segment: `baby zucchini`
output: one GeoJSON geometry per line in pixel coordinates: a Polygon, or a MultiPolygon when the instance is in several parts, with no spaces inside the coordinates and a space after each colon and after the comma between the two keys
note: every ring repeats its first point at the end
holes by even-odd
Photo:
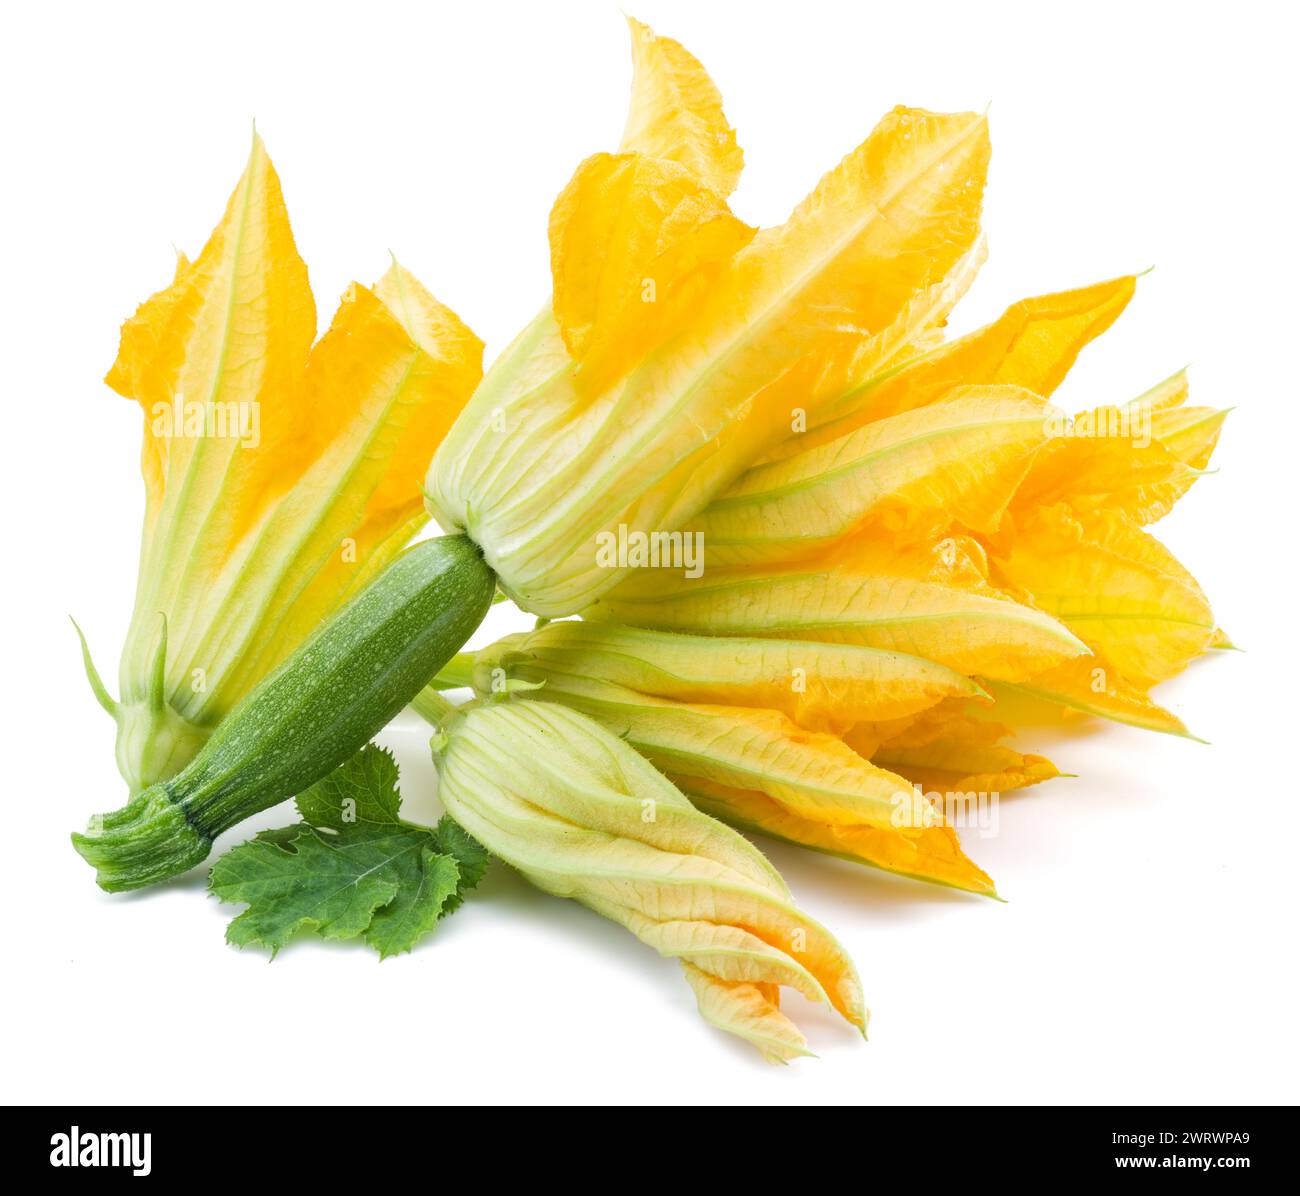
{"type": "Polygon", "coordinates": [[[476,545],[462,534],[422,542],[409,548],[229,713],[188,766],[176,776],[143,790],[120,810],[93,818],[85,834],[72,835],[74,847],[97,871],[98,885],[111,892],[143,887],[188,870],[206,857],[216,836],[248,817],[300,792],[341,764],[387,724],[459,650],[485,616],[494,595],[495,578],[476,545]]]}

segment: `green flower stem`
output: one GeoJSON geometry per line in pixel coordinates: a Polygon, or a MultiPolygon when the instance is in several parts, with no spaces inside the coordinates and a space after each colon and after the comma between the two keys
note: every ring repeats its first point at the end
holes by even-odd
{"type": "Polygon", "coordinates": [[[474,688],[474,663],[478,653],[471,651],[459,653],[442,668],[430,684],[430,688],[441,690],[463,688],[474,688]]]}

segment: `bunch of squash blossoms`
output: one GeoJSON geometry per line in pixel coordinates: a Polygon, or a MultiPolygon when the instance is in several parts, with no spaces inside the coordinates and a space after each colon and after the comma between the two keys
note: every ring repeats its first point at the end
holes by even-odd
{"type": "Polygon", "coordinates": [[[313,310],[270,163],[260,142],[214,242],[129,324],[110,382],[147,407],[185,375],[196,394],[218,377],[204,338],[222,314],[206,297],[256,274],[261,312],[218,375],[276,399],[275,451],[178,462],[146,434],[149,504],[140,596],[123,664],[121,702],[98,690],[119,721],[119,760],[133,792],[180,770],[231,707],[406,543],[427,517],[476,543],[503,594],[538,617],[536,628],[456,656],[413,703],[433,723],[440,798],[461,828],[544,890],[582,902],[680,963],[705,1017],[782,1061],[807,1051],[806,1039],[779,1006],[782,985],[829,1004],[863,1030],[867,1017],[855,968],[833,936],[798,909],[782,879],[740,830],[910,877],[994,896],[994,881],[962,850],[952,797],[1009,792],[1059,775],[1051,761],[1013,746],[1015,725],[1045,706],[1185,736],[1150,691],[1208,650],[1229,646],[1197,582],[1149,532],[1206,469],[1226,413],[1191,405],[1181,372],[1132,399],[1069,416],[1050,402],[1080,352],[1118,318],[1136,291],[1132,275],[1019,301],[988,326],[951,340],[945,324],[985,258],[980,220],[990,149],[985,116],[896,107],[777,227],[753,229],[729,209],[743,159],[711,78],[683,46],[630,21],[635,72],[623,143],[582,162],[550,212],[553,297],[484,374],[478,339],[398,265],[375,289],[352,288],[329,334],[312,348],[313,310]],[[338,563],[340,537],[360,546],[361,559],[338,563]],[[201,665],[217,679],[200,692],[190,682],[201,665]],[[468,687],[474,700],[455,706],[444,694],[468,687]]]}

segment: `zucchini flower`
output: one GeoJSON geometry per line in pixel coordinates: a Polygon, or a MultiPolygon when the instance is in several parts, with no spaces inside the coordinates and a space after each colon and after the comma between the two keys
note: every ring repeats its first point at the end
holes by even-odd
{"type": "Polygon", "coordinates": [[[1038,456],[1012,502],[1003,528],[985,539],[991,579],[999,588],[1054,616],[1087,644],[1090,653],[1016,684],[1012,678],[997,687],[999,694],[1030,698],[1172,734],[1189,735],[1180,718],[1152,701],[1148,691],[1209,650],[1231,647],[1230,640],[1216,622],[1206,595],[1190,572],[1145,527],[1165,516],[1206,469],[1228,411],[1185,405],[1189,394],[1186,373],[1181,371],[1127,404],[1094,408],[1068,422],[1038,456]]]}
{"type": "Polygon", "coordinates": [[[465,532],[479,544],[505,590],[521,607],[550,617],[577,613],[616,586],[631,566],[617,544],[684,526],[795,426],[816,426],[837,414],[847,393],[930,345],[982,258],[979,220],[989,147],[984,117],[897,108],[813,190],[783,225],[755,232],[731,213],[726,198],[736,183],[742,159],[712,80],[680,45],[632,22],[635,70],[631,110],[620,151],[596,154],[581,164],[550,215],[553,300],[494,363],[436,455],[425,483],[428,507],[447,532],[465,532]]]}
{"type": "Polygon", "coordinates": [[[728,823],[884,869],[989,895],[995,891],[991,879],[963,853],[954,828],[944,824],[941,808],[933,807],[918,818],[912,782],[873,764],[845,744],[840,736],[864,721],[906,720],[941,703],[981,698],[981,687],[958,672],[902,653],[841,644],[683,635],[569,621],[548,624],[529,634],[510,636],[459,662],[439,680],[449,685],[469,678],[480,695],[517,691],[521,701],[543,699],[581,711],[641,752],[701,809],[728,823]]]}
{"type": "Polygon", "coordinates": [[[770,1060],[783,1062],[808,1052],[805,1038],[778,1006],[782,985],[832,1007],[864,1033],[867,1016],[856,971],[843,949],[822,926],[797,909],[784,882],[765,858],[743,837],[698,810],[639,754],[586,716],[549,701],[496,701],[455,708],[426,693],[420,707],[443,726],[433,742],[441,798],[452,817],[482,844],[547,893],[572,899],[621,924],[662,955],[678,959],[706,1020],[753,1043],[770,1060]]]}
{"type": "Polygon", "coordinates": [[[144,303],[123,327],[119,354],[106,380],[115,391],[139,404],[144,414],[143,470],[146,504],[135,607],[120,665],[120,698],[111,699],[85,656],[96,694],[118,723],[117,763],[133,793],[173,776],[194,756],[226,713],[331,614],[389,563],[426,521],[419,485],[434,449],[480,379],[482,343],[396,262],[375,287],[350,286],[327,333],[316,344],[316,312],[305,266],[295,249],[278,178],[258,136],[222,220],[195,261],[180,258],[173,283],[144,303]]]}
{"type": "MultiPolygon", "coordinates": [[[[1204,472],[1227,412],[1186,406],[1187,380],[1182,372],[1127,404],[1066,416],[1046,403],[1082,349],[1116,319],[1134,293],[1132,277],[1020,302],[988,327],[936,348],[868,381],[841,402],[837,418],[784,441],[700,513],[683,534],[701,536],[703,560],[696,579],[668,569],[634,571],[583,613],[586,619],[692,633],[836,642],[907,652],[980,679],[1008,718],[1024,717],[1026,700],[1186,736],[1181,720],[1151,700],[1149,690],[1207,650],[1230,645],[1189,572],[1147,531],[1204,472]]],[[[911,736],[907,727],[862,726],[847,738],[872,754],[895,732],[911,736]]],[[[966,744],[976,758],[990,742],[985,725],[966,744]]],[[[952,727],[971,728],[963,715],[952,727]]]]}
{"type": "MultiPolygon", "coordinates": [[[[1073,419],[1048,403],[1082,350],[1116,321],[1136,291],[1133,275],[1020,301],[989,326],[949,342],[943,325],[985,256],[978,223],[989,146],[984,118],[896,108],[779,227],[753,232],[727,206],[742,160],[713,81],[683,48],[632,21],[635,66],[631,110],[620,149],[582,162],[550,215],[553,300],[494,364],[435,456],[426,483],[427,505],[444,528],[474,538],[508,594],[527,611],[693,633],[849,643],[919,656],[981,681],[1002,713],[1031,698],[1181,735],[1186,729],[1148,693],[1202,651],[1227,643],[1192,577],[1144,531],[1203,471],[1224,413],[1182,407],[1176,384],[1121,408],[1101,408],[1073,419]],[[1083,435],[1084,429],[1150,423],[1152,436],[1083,435]]],[[[934,740],[933,767],[944,773],[964,756],[973,774],[1029,779],[1053,772],[1037,759],[987,751],[1006,726],[976,724],[950,704],[950,728],[934,740]]],[[[922,728],[869,721],[845,734],[873,750],[916,752],[922,728]]]]}
{"type": "Polygon", "coordinates": [[[1050,760],[1002,744],[1033,699],[1180,735],[1183,723],[1151,700],[1148,690],[1206,650],[1226,643],[1195,580],[1141,526],[1163,516],[1205,469],[1225,413],[1184,407],[1187,380],[1180,374],[1122,408],[1099,408],[1071,420],[1046,402],[1083,346],[1115,319],[1133,292],[1133,278],[1018,303],[989,327],[929,352],[843,401],[836,419],[778,446],[686,525],[704,544],[701,570],[645,569],[628,574],[578,621],[550,623],[458,660],[439,683],[471,684],[483,695],[513,684],[583,711],[642,751],[700,807],[725,821],[886,869],[991,895],[993,883],[962,851],[953,825],[905,800],[913,786],[948,795],[1000,794],[1060,775],[1050,760]]]}

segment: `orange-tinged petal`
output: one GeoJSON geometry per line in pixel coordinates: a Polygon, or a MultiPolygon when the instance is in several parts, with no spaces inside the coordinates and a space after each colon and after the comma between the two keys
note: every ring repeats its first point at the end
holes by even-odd
{"type": "Polygon", "coordinates": [[[1122,407],[1101,406],[1061,424],[1037,459],[1013,503],[1020,510],[1066,502],[1077,511],[1104,510],[1123,512],[1142,525],[1162,518],[1199,477],[1213,451],[1226,411],[1183,407],[1188,392],[1185,372],[1178,373],[1122,407]]]}
{"type": "Polygon", "coordinates": [[[705,967],[712,976],[724,982],[762,984],[776,991],[781,986],[791,987],[813,1002],[826,1000],[826,994],[817,978],[782,946],[775,946],[748,928],[738,925],[720,925],[703,918],[653,918],[632,909],[607,910],[598,898],[591,907],[619,921],[660,954],[705,967]]]}
{"type": "Polygon", "coordinates": [[[863,339],[842,371],[843,393],[810,410],[796,407],[791,424],[793,434],[764,453],[761,461],[778,461],[847,435],[863,424],[854,414],[863,396],[876,383],[942,347],[947,318],[968,289],[988,255],[983,236],[940,280],[920,290],[900,310],[888,327],[863,339]]]}
{"type": "Polygon", "coordinates": [[[980,686],[963,675],[930,661],[887,651],[845,644],[687,635],[582,621],[551,622],[530,633],[508,637],[478,654],[476,666],[480,671],[508,663],[511,675],[530,682],[546,682],[557,674],[608,682],[643,694],[697,703],[777,709],[805,729],[837,732],[866,719],[892,719],[919,712],[948,697],[981,695],[980,686]]]}
{"type": "Polygon", "coordinates": [[[724,202],[682,165],[638,154],[597,154],[584,161],[556,202],[549,219],[555,314],[563,339],[578,367],[576,377],[586,392],[596,392],[624,374],[683,325],[720,274],[724,263],[753,236],[754,230],[732,216],[724,202]]]}
{"type": "Polygon", "coordinates": [[[915,714],[891,720],[876,720],[860,722],[845,735],[846,742],[860,754],[870,760],[884,744],[916,746],[931,742],[948,732],[955,726],[987,728],[981,742],[993,742],[1011,732],[1009,728],[1002,728],[988,719],[972,714],[973,704],[966,701],[951,698],[915,714]]]}
{"type": "Polygon", "coordinates": [[[316,333],[316,310],[304,264],[296,249],[279,181],[261,140],[256,136],[247,169],[220,225],[194,264],[194,279],[204,295],[187,337],[176,397],[188,414],[191,404],[202,404],[209,418],[225,415],[228,428],[248,414],[252,436],[172,435],[169,444],[167,499],[158,536],[173,551],[184,538],[216,565],[310,461],[312,416],[301,401],[302,372],[316,333]]]}
{"type": "Polygon", "coordinates": [[[161,478],[161,498],[145,530],[136,611],[122,660],[123,701],[144,700],[159,628],[159,611],[167,614],[177,632],[186,612],[178,596],[199,593],[226,567],[244,533],[301,470],[304,417],[299,400],[302,372],[315,331],[315,310],[304,265],[295,248],[278,179],[260,137],[255,137],[249,160],[222,219],[196,261],[182,264],[173,286],[146,304],[124,329],[121,353],[109,376],[110,384],[145,405],[154,483],[161,478]]]}
{"type": "Polygon", "coordinates": [[[1152,438],[1149,423],[1144,429],[1130,433],[1122,421],[1120,408],[1102,406],[1063,426],[1063,434],[1053,435],[1038,457],[1013,502],[1017,511],[1064,502],[1080,513],[1096,510],[1122,512],[1141,525],[1162,519],[1197,478],[1199,473],[1176,458],[1159,440],[1152,438]],[[1121,430],[1109,435],[1108,426],[1121,430]]]}
{"type": "MultiPolygon", "coordinates": [[[[984,895],[997,895],[993,880],[963,853],[956,833],[951,826],[900,829],[879,827],[871,823],[831,824],[802,816],[779,804],[761,792],[737,789],[698,778],[673,778],[699,808],[736,826],[859,863],[863,863],[891,872],[984,895]]],[[[908,782],[901,777],[896,780],[901,792],[911,792],[908,782]]]]}
{"type": "Polygon", "coordinates": [[[1010,728],[994,724],[979,725],[981,720],[968,719],[953,722],[949,727],[919,743],[909,743],[905,734],[900,742],[884,744],[871,756],[872,762],[896,773],[926,790],[944,793],[968,793],[997,794],[1023,788],[1060,775],[1051,761],[1040,755],[1022,753],[995,740],[1010,733],[1010,728]]]}
{"type": "Polygon", "coordinates": [[[873,420],[941,401],[962,385],[1015,385],[1049,398],[1072,366],[1081,350],[1113,324],[1131,299],[1137,281],[1130,275],[1081,289],[1030,298],[1013,305],[994,323],[945,345],[901,368],[864,381],[833,406],[839,418],[790,441],[782,451],[795,451],[795,441],[809,445],[836,438],[873,420]]]}
{"type": "Polygon", "coordinates": [[[145,533],[147,538],[163,498],[169,444],[153,418],[157,409],[171,405],[184,357],[188,327],[200,305],[203,294],[195,283],[193,265],[182,253],[178,255],[173,283],[147,300],[122,326],[118,354],[104,381],[121,396],[137,401],[145,414],[141,462],[147,498],[145,533]]]}
{"type": "Polygon", "coordinates": [[[874,568],[850,564],[777,572],[711,570],[698,582],[668,577],[636,579],[637,585],[613,594],[587,612],[585,617],[669,630],[858,644],[930,659],[964,674],[1022,680],[1086,651],[1085,645],[1060,622],[1036,609],[959,584],[891,571],[887,563],[874,568]]]}
{"type": "MultiPolygon", "coordinates": [[[[809,343],[817,358],[817,376],[828,381],[835,372],[829,366],[853,361],[861,339],[887,329],[918,292],[943,280],[976,244],[989,146],[985,119],[975,114],[945,115],[898,107],[882,120],[867,140],[823,178],[782,227],[762,231],[738,262],[732,285],[736,307],[726,323],[738,331],[734,316],[743,312],[748,343],[757,319],[778,342],[809,343]]],[[[809,398],[834,398],[823,380],[809,398]]]]}
{"type": "Polygon", "coordinates": [[[724,981],[683,961],[683,972],[695,995],[700,1015],[712,1025],[743,1038],[758,1048],[769,1062],[782,1063],[810,1054],[806,1039],[790,1019],[780,1012],[776,987],[748,981],[724,981]]]}
{"type": "Polygon", "coordinates": [[[952,524],[978,531],[993,531],[1041,445],[1047,441],[1049,409],[1033,394],[1013,387],[966,388],[948,402],[872,423],[838,440],[781,461],[752,468],[690,523],[691,529],[703,535],[707,564],[770,564],[799,561],[824,551],[843,535],[875,533],[893,544],[941,535],[952,524]]]}
{"type": "Polygon", "coordinates": [[[885,329],[862,341],[843,373],[850,385],[845,394],[827,402],[822,412],[816,413],[818,424],[837,414],[841,397],[851,399],[859,387],[871,379],[900,368],[909,361],[941,347],[948,316],[968,290],[987,257],[987,245],[982,235],[969,250],[953,264],[944,277],[920,290],[902,306],[892,322],[885,329]]]}
{"type": "Polygon", "coordinates": [[[647,26],[629,17],[634,70],[630,107],[620,150],[667,160],[683,166],[718,196],[727,197],[734,189],[743,167],[743,154],[722,109],[721,95],[700,63],[675,40],[657,35],[647,26]]]}
{"type": "MultiPolygon", "coordinates": [[[[838,398],[863,369],[863,347],[890,330],[923,292],[942,284],[976,247],[989,147],[986,120],[975,114],[938,114],[899,107],[886,116],[862,145],[825,176],[782,226],[762,230],[737,257],[687,343],[661,379],[648,372],[646,386],[676,385],[694,376],[693,355],[705,362],[721,360],[725,371],[708,366],[709,390],[732,404],[742,396],[747,404],[742,420],[729,419],[710,455],[701,489],[714,491],[744,465],[785,438],[793,416],[806,411],[815,426],[823,406],[838,398]]],[[[700,506],[699,490],[692,488],[663,521],[672,527],[685,521],[700,506]]]]}
{"type": "Polygon", "coordinates": [[[968,703],[947,702],[933,707],[912,719],[903,721],[893,732],[881,736],[879,748],[867,754],[874,756],[882,748],[913,748],[926,746],[942,740],[959,741],[975,746],[990,746],[1011,735],[1011,727],[971,711],[968,703]]]}
{"type": "Polygon", "coordinates": [[[1150,435],[1178,460],[1193,470],[1205,469],[1216,446],[1223,423],[1229,413],[1228,409],[1185,406],[1189,391],[1186,369],[1179,371],[1125,405],[1124,410],[1129,416],[1148,419],[1150,435]]]}
{"type": "Polygon", "coordinates": [[[483,342],[455,313],[435,299],[410,272],[395,261],[375,287],[375,294],[425,357],[412,368],[413,377],[419,377],[419,400],[410,404],[406,420],[391,442],[393,447],[381,479],[367,506],[367,522],[384,519],[384,526],[371,529],[376,544],[389,530],[414,519],[423,511],[421,487],[433,453],[482,378],[483,342]]]}
{"type": "Polygon", "coordinates": [[[1093,654],[1069,661],[1033,678],[1017,683],[990,683],[1000,709],[1011,696],[1022,696],[1141,728],[1181,736],[1189,736],[1186,726],[1176,715],[1155,703],[1143,690],[1128,681],[1100,655],[1093,654]]]}
{"type": "Polygon", "coordinates": [[[1003,550],[993,552],[993,566],[1008,588],[1027,596],[1037,607],[1056,616],[1094,650],[1108,659],[1126,680],[1142,689],[1176,674],[1213,641],[1215,623],[1206,598],[1194,579],[1160,543],[1122,514],[1104,513],[1076,516],[1060,504],[1018,521],[1003,550]]]}
{"type": "Polygon", "coordinates": [[[1084,288],[1027,299],[1011,306],[996,323],[951,343],[925,362],[917,363],[912,378],[899,376],[882,384],[879,400],[893,391],[901,397],[911,391],[912,399],[902,399],[906,406],[915,406],[915,398],[937,384],[946,388],[956,381],[987,384],[998,383],[1022,387],[1049,398],[1064,379],[1083,348],[1110,327],[1130,302],[1137,282],[1133,276],[1124,276],[1084,288]]]}

